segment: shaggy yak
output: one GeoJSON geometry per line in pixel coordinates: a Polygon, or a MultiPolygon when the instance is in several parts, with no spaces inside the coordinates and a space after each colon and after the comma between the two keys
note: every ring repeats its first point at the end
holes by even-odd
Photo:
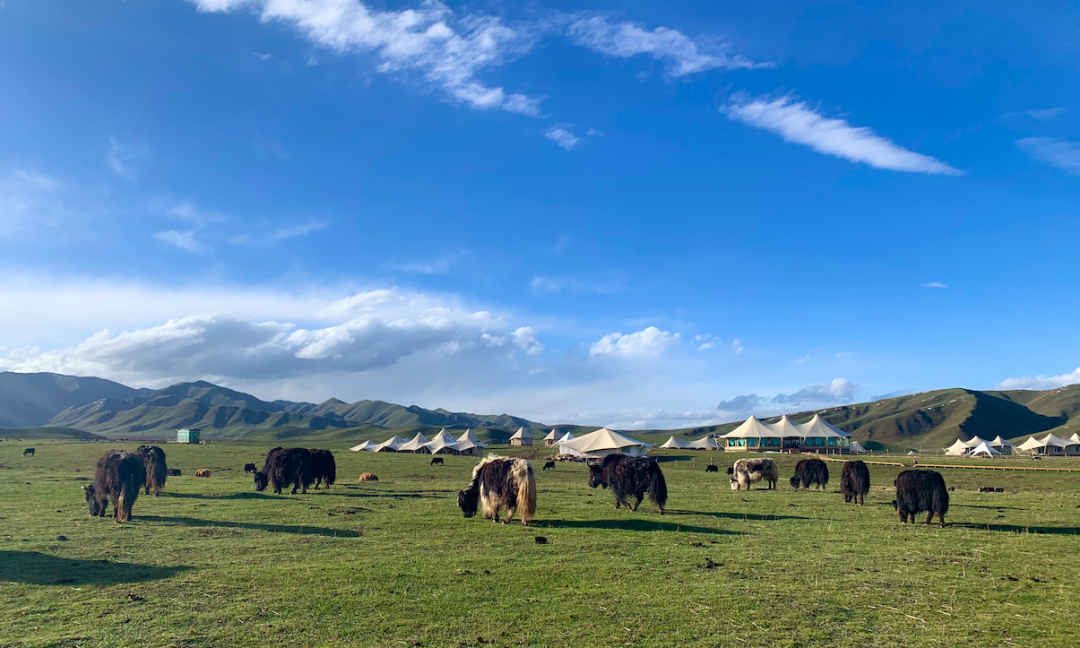
{"type": "Polygon", "coordinates": [[[336,480],[336,463],[332,452],[328,450],[311,449],[311,462],[315,484],[315,489],[319,488],[321,482],[327,490],[336,480]]]}
{"type": "Polygon", "coordinates": [[[255,490],[261,492],[270,484],[275,494],[280,494],[283,487],[293,483],[292,495],[301,489],[304,494],[315,479],[311,453],[307,448],[282,448],[278,447],[271,450],[268,454],[262,471],[256,472],[254,476],[255,490]]]}
{"type": "Polygon", "coordinates": [[[168,476],[181,476],[181,470],[179,469],[173,469],[171,468],[167,470],[168,476]]]}
{"type": "Polygon", "coordinates": [[[113,504],[114,518],[117,523],[130,521],[132,508],[138,496],[140,488],[146,478],[146,470],[143,460],[137,455],[119,450],[112,450],[105,453],[97,464],[93,484],[83,487],[91,516],[105,517],[108,504],[113,504]]]}
{"type": "Polygon", "coordinates": [[[848,461],[843,465],[840,486],[841,493],[843,494],[845,503],[852,502],[863,506],[865,495],[870,491],[870,476],[868,468],[863,461],[856,460],[848,461]]]}
{"type": "Polygon", "coordinates": [[[442,465],[445,463],[444,462],[443,458],[439,457],[433,457],[431,460],[429,465],[442,465]]]}
{"type": "Polygon", "coordinates": [[[361,482],[376,482],[380,480],[375,474],[366,472],[361,474],[358,481],[361,482]]]}
{"type": "Polygon", "coordinates": [[[759,482],[763,480],[767,482],[769,489],[775,489],[780,474],[776,465],[771,459],[763,458],[756,459],[739,459],[734,466],[728,469],[728,473],[731,477],[731,489],[737,491],[744,487],[748,490],[752,489],[750,484],[759,482]]]}
{"type": "Polygon", "coordinates": [[[203,469],[199,469],[195,471],[194,476],[201,478],[209,478],[212,474],[210,470],[205,468],[203,469]]]}
{"type": "Polygon", "coordinates": [[[31,457],[35,455],[35,449],[33,448],[26,448],[23,453],[22,455],[23,457],[30,456],[32,456],[31,457]]]}
{"type": "Polygon", "coordinates": [[[141,445],[134,453],[143,460],[146,471],[145,492],[148,496],[153,489],[153,495],[157,497],[165,484],[168,473],[165,452],[157,446],[141,445]]]}
{"type": "Polygon", "coordinates": [[[710,466],[706,466],[705,472],[707,473],[714,472],[719,473],[718,466],[714,465],[708,465],[710,466]]]}
{"type": "Polygon", "coordinates": [[[945,482],[940,473],[928,470],[907,470],[900,473],[895,481],[897,512],[902,522],[915,522],[915,513],[928,512],[926,524],[931,524],[933,516],[937,515],[942,526],[944,526],[944,516],[949,510],[949,497],[945,482]]]}
{"type": "Polygon", "coordinates": [[[808,489],[813,484],[819,485],[823,491],[826,487],[829,479],[829,472],[826,463],[820,459],[813,458],[801,460],[797,463],[794,476],[790,478],[789,482],[794,489],[798,490],[801,483],[802,489],[808,489]]]}
{"type": "Polygon", "coordinates": [[[555,469],[556,465],[554,461],[546,461],[543,467],[544,472],[545,471],[549,469],[555,469]]]}
{"type": "Polygon", "coordinates": [[[508,509],[503,523],[509,523],[515,512],[519,511],[522,525],[527,525],[536,513],[536,485],[532,465],[526,460],[518,458],[492,457],[485,458],[475,465],[472,475],[472,479],[466,488],[458,493],[457,504],[467,519],[475,515],[479,506],[485,517],[498,522],[500,509],[508,509]]]}
{"type": "Polygon", "coordinates": [[[664,506],[667,499],[667,488],[665,479],[655,459],[643,457],[635,458],[620,454],[610,454],[605,457],[599,465],[589,465],[590,473],[589,486],[593,488],[600,486],[611,489],[615,497],[617,510],[624,503],[635,512],[643,499],[644,493],[648,492],[650,501],[658,507],[660,514],[665,514],[664,506]],[[628,500],[635,496],[636,502],[632,506],[628,500]]]}
{"type": "Polygon", "coordinates": [[[251,463],[247,463],[244,467],[245,473],[253,473],[257,472],[257,468],[255,464],[251,463]]]}

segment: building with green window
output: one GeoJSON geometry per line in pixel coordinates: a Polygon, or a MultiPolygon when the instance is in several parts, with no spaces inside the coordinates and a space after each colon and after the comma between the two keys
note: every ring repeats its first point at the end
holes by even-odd
{"type": "Polygon", "coordinates": [[[179,429],[177,432],[177,443],[190,444],[200,444],[200,429],[179,429]]]}

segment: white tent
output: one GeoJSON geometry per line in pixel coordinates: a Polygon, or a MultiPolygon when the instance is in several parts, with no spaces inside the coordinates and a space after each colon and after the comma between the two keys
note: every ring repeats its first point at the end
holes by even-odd
{"type": "Polygon", "coordinates": [[[856,454],[864,454],[868,452],[866,448],[861,445],[857,440],[852,440],[849,447],[850,452],[856,454]]]}
{"type": "Polygon", "coordinates": [[[990,446],[995,448],[1008,447],[1016,447],[1008,441],[999,435],[995,439],[989,442],[990,446]]]}
{"type": "Polygon", "coordinates": [[[351,451],[365,451],[378,445],[368,439],[360,444],[350,448],[351,451]]]}
{"type": "Polygon", "coordinates": [[[781,435],[772,428],[759,421],[753,414],[749,418],[732,431],[724,435],[720,438],[730,439],[743,438],[781,438],[781,435]]]}
{"type": "Polygon", "coordinates": [[[1060,450],[1052,451],[1048,451],[1057,454],[1062,454],[1068,446],[1075,446],[1079,444],[1071,440],[1062,439],[1051,433],[1049,433],[1041,439],[1037,439],[1033,436],[1018,447],[1020,450],[1031,451],[1040,451],[1044,453],[1048,452],[1047,448],[1057,448],[1060,450]]]}
{"type": "Polygon", "coordinates": [[[437,435],[432,438],[431,443],[438,441],[451,444],[455,443],[457,440],[449,434],[444,427],[437,435]]]}
{"type": "Polygon", "coordinates": [[[671,436],[667,442],[660,446],[660,448],[669,449],[689,449],[688,443],[681,440],[677,440],[674,436],[671,436]]]}
{"type": "Polygon", "coordinates": [[[1074,433],[1073,435],[1068,438],[1068,440],[1074,442],[1078,444],[1080,444],[1080,433],[1074,433]]]}
{"type": "Polygon", "coordinates": [[[985,440],[981,440],[978,445],[973,448],[968,452],[967,456],[972,457],[983,456],[988,457],[992,457],[996,455],[1000,455],[1001,453],[988,444],[985,440]]]}
{"type": "Polygon", "coordinates": [[[616,453],[620,453],[632,456],[644,456],[646,449],[652,445],[637,441],[606,428],[601,428],[595,431],[572,440],[559,442],[559,453],[590,458],[597,458],[616,453]]]}
{"type": "Polygon", "coordinates": [[[457,440],[459,443],[463,443],[467,441],[473,444],[474,447],[484,448],[486,447],[475,434],[471,432],[471,429],[467,429],[457,440]]]}
{"type": "Polygon", "coordinates": [[[556,430],[553,428],[548,435],[543,438],[543,440],[547,446],[552,446],[556,444],[559,440],[559,438],[556,430]]]}
{"type": "Polygon", "coordinates": [[[974,437],[967,441],[963,441],[958,438],[954,443],[945,449],[945,454],[953,456],[960,456],[966,454],[970,449],[979,445],[983,440],[978,437],[974,437]]]}
{"type": "Polygon", "coordinates": [[[803,430],[796,424],[790,421],[785,414],[780,420],[775,423],[769,424],[763,424],[777,433],[782,437],[805,437],[803,430]]]}
{"type": "Polygon", "coordinates": [[[560,444],[562,442],[571,441],[575,439],[574,435],[570,432],[569,431],[559,440],[560,444]]]}
{"type": "Polygon", "coordinates": [[[369,448],[366,450],[373,452],[396,452],[400,446],[404,444],[405,440],[395,436],[394,436],[380,444],[369,448]]]}
{"type": "Polygon", "coordinates": [[[706,436],[702,438],[694,441],[688,442],[685,447],[696,450],[716,450],[720,448],[719,444],[710,436],[706,436]]]}
{"type": "Polygon", "coordinates": [[[808,422],[799,426],[803,438],[814,437],[850,438],[852,435],[843,431],[827,422],[816,413],[813,418],[808,422]]]}
{"type": "Polygon", "coordinates": [[[444,437],[440,435],[425,445],[432,454],[438,454],[441,452],[444,454],[455,454],[461,452],[461,445],[451,437],[449,441],[444,437]]]}
{"type": "Polygon", "coordinates": [[[398,447],[399,452],[428,453],[431,451],[425,445],[431,442],[422,434],[418,432],[414,438],[398,447]]]}
{"type": "Polygon", "coordinates": [[[513,435],[509,438],[512,440],[516,439],[521,440],[527,439],[531,440],[534,437],[523,427],[519,427],[518,431],[513,435]]]}

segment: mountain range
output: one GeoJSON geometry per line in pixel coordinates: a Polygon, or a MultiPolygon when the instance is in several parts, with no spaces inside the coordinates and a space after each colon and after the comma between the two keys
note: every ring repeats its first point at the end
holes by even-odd
{"type": "MultiPolygon", "coordinates": [[[[72,438],[94,435],[116,438],[170,438],[177,428],[199,427],[206,438],[224,440],[244,438],[263,441],[308,438],[326,441],[404,436],[444,427],[478,429],[482,438],[502,442],[517,427],[536,429],[547,427],[534,421],[505,414],[481,415],[368,400],[349,403],[333,398],[317,404],[279,400],[271,401],[204,381],[181,383],[157,390],[131,388],[109,380],[47,373],[27,374],[0,372],[0,429],[17,430],[23,438],[53,436],[72,438]]],[[[816,414],[874,448],[940,448],[957,439],[1002,437],[1012,439],[1049,431],[1065,437],[1080,429],[1080,421],[1069,424],[1080,412],[1080,384],[1047,391],[980,391],[956,388],[924,392],[864,403],[797,412],[788,416],[796,422],[805,422],[816,414]]],[[[675,430],[644,430],[631,432],[632,436],[646,438],[671,434],[690,438],[730,431],[740,423],[732,423],[675,430]]],[[[577,435],[594,428],[559,425],[560,431],[571,430],[577,435]]]]}

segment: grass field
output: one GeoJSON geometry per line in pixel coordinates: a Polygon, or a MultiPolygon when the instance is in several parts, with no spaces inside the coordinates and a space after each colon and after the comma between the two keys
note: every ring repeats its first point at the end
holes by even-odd
{"type": "MultiPolygon", "coordinates": [[[[37,457],[21,458],[23,445],[0,441],[0,646],[764,646],[1080,646],[1080,473],[1013,473],[943,470],[953,496],[947,527],[901,526],[890,504],[897,467],[871,466],[874,487],[865,507],[846,506],[838,494],[839,464],[829,464],[834,476],[828,491],[794,493],[785,486],[796,458],[782,458],[779,491],[731,492],[725,475],[703,473],[710,457],[729,465],[730,454],[694,454],[694,461],[662,462],[670,489],[669,514],[661,517],[647,501],[637,513],[614,509],[611,493],[587,488],[587,467],[560,463],[556,471],[537,472],[539,507],[532,527],[463,518],[455,507],[456,491],[467,483],[474,459],[448,456],[444,467],[430,467],[424,456],[337,452],[339,483],[330,491],[294,496],[255,492],[242,464],[260,461],[268,445],[165,446],[170,467],[183,469],[159,498],[139,497],[131,524],[89,518],[80,488],[100,455],[114,443],[36,443],[37,457]],[[354,483],[363,470],[379,474],[378,483],[354,483]],[[1003,494],[977,494],[980,484],[1005,487],[1003,494]],[[214,471],[208,480],[191,477],[198,467],[214,471]]],[[[1080,461],[1046,460],[1040,466],[1080,467],[1080,461]]]]}

